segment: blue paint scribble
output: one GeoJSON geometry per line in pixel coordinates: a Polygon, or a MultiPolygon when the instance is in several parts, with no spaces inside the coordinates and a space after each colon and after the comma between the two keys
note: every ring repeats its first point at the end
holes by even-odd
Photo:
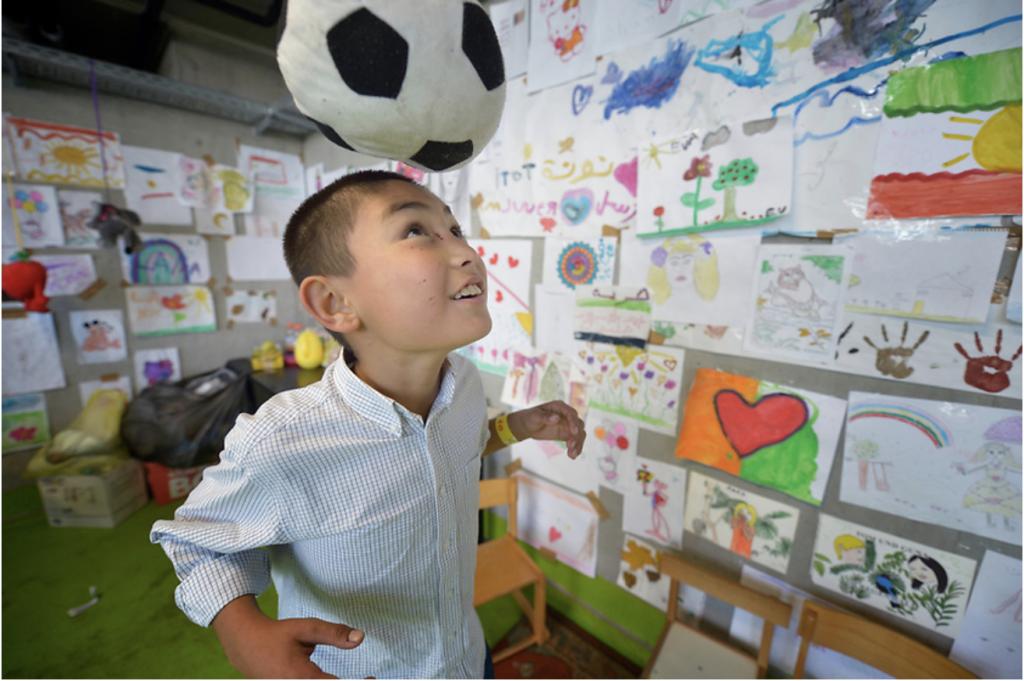
{"type": "Polygon", "coordinates": [[[814,43],[812,51],[815,64],[825,70],[844,70],[887,55],[903,51],[911,47],[924,35],[925,27],[917,29],[912,26],[937,0],[862,0],[856,3],[843,0],[824,0],[818,8],[811,11],[812,18],[820,30],[822,19],[832,19],[834,23],[825,35],[814,43]]]}
{"type": "MultiPolygon", "coordinates": [[[[799,129],[800,116],[803,109],[816,100],[819,104],[819,109],[832,107],[836,100],[843,94],[849,94],[867,100],[878,96],[885,84],[884,80],[872,90],[868,91],[854,86],[850,86],[840,89],[834,95],[829,96],[828,92],[823,90],[816,92],[801,103],[794,113],[794,129],[799,129]]],[[[881,120],[881,116],[869,117],[852,116],[842,128],[831,132],[816,134],[807,132],[797,137],[794,146],[799,146],[808,140],[820,140],[838,136],[853,127],[867,124],[876,123],[881,120]]]]}
{"type": "Polygon", "coordinates": [[[709,72],[724,76],[741,87],[765,87],[774,72],[771,65],[774,41],[768,30],[786,15],[780,15],[763,26],[761,30],[746,35],[742,33],[724,40],[713,39],[698,54],[695,65],[709,72]],[[742,64],[745,56],[749,65],[757,68],[752,73],[742,64]],[[735,60],[735,65],[711,62],[721,62],[735,60]]]}
{"type": "Polygon", "coordinates": [[[963,58],[968,56],[967,54],[961,51],[951,51],[931,59],[928,63],[931,64],[937,63],[953,59],[963,58]]]}
{"type": "Polygon", "coordinates": [[[628,77],[614,88],[613,92],[605,102],[604,118],[609,120],[613,113],[627,114],[635,107],[658,108],[672,98],[676,91],[681,77],[692,59],[695,50],[682,41],[669,40],[667,53],[661,58],[653,57],[649,64],[630,73],[628,77]]]}
{"type": "Polygon", "coordinates": [[[608,65],[605,76],[602,78],[601,83],[614,85],[621,81],[623,74],[618,65],[614,62],[610,62],[608,65]]]}
{"type": "Polygon", "coordinates": [[[150,173],[162,173],[166,171],[162,168],[160,168],[136,164],[135,163],[134,167],[139,170],[143,172],[150,173]]]}
{"type": "Polygon", "coordinates": [[[772,110],[773,117],[779,116],[781,110],[806,99],[814,93],[835,84],[851,81],[864,74],[890,65],[898,61],[909,59],[913,54],[919,51],[932,49],[944,44],[975,35],[981,34],[1006,24],[1023,22],[1024,15],[1018,14],[1002,18],[979,27],[940,38],[928,43],[919,43],[902,51],[856,68],[850,69],[836,76],[820,82],[808,89],[788,99],[773,105],[772,110]]]}

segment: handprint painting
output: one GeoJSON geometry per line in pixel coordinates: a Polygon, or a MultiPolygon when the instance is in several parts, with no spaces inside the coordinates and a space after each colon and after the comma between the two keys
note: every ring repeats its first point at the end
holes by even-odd
{"type": "Polygon", "coordinates": [[[836,449],[846,403],[838,398],[708,369],[698,369],[685,406],[683,421],[676,447],[676,456],[714,467],[753,483],[772,488],[814,505],[821,505],[836,449]]]}
{"type": "Polygon", "coordinates": [[[1021,545],[1021,438],[1022,420],[1020,411],[865,393],[851,392],[847,417],[845,451],[839,498],[845,502],[1014,544],[1021,545]]]}

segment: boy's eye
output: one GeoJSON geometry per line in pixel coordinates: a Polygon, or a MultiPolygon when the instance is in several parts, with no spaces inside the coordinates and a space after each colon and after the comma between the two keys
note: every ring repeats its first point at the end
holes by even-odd
{"type": "Polygon", "coordinates": [[[407,229],[406,233],[406,237],[420,236],[427,235],[427,231],[419,225],[412,225],[407,229]]]}
{"type": "Polygon", "coordinates": [[[456,237],[460,239],[464,239],[465,235],[462,229],[459,225],[454,225],[451,229],[451,233],[456,237]]]}

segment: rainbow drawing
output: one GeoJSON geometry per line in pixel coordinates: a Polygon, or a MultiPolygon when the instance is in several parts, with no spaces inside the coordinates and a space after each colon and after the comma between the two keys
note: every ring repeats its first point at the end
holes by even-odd
{"type": "Polygon", "coordinates": [[[852,422],[864,418],[885,418],[903,422],[916,428],[929,438],[936,448],[948,447],[952,445],[952,437],[948,430],[933,417],[923,411],[909,407],[892,404],[868,403],[862,403],[855,406],[851,405],[848,420],[852,422]]]}

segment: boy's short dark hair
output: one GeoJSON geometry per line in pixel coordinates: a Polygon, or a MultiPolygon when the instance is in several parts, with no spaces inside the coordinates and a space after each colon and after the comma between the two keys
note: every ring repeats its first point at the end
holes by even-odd
{"type": "MultiPolygon", "coordinates": [[[[287,223],[283,243],[285,260],[294,281],[299,286],[308,276],[349,276],[356,270],[356,264],[347,246],[347,236],[352,230],[359,207],[366,198],[381,193],[387,182],[398,181],[416,184],[413,180],[399,173],[381,170],[365,170],[344,176],[307,198],[293,214],[287,223]]],[[[328,330],[346,349],[347,345],[340,333],[328,330]]]]}

